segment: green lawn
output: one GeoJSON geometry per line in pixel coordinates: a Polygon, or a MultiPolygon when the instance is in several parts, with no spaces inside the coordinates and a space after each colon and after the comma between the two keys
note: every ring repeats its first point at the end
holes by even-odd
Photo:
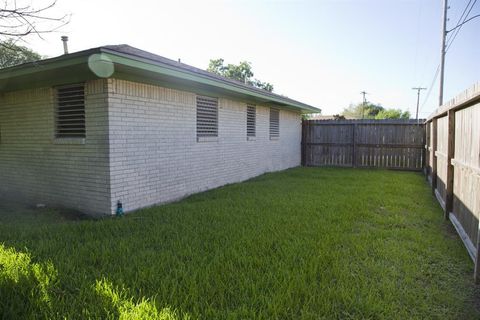
{"type": "Polygon", "coordinates": [[[479,319],[477,295],[472,279],[473,265],[461,241],[446,221],[423,177],[417,173],[344,169],[295,168],[284,172],[269,174],[241,183],[192,196],[180,202],[143,210],[123,217],[98,220],[71,220],[52,210],[29,210],[4,207],[0,216],[0,314],[6,319],[14,318],[77,319],[83,318],[160,319],[352,319],[356,318],[385,319],[479,319]]]}

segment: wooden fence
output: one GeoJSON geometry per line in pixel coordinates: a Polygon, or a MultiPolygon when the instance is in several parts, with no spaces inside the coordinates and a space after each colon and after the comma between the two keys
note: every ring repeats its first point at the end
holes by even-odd
{"type": "Polygon", "coordinates": [[[474,278],[476,282],[480,283],[480,236],[479,227],[480,205],[480,82],[465,92],[441,107],[426,120],[426,166],[427,178],[431,184],[433,191],[444,210],[445,218],[452,222],[464,243],[475,264],[474,278]]]}
{"type": "Polygon", "coordinates": [[[424,166],[425,131],[423,121],[419,122],[414,120],[304,120],[302,128],[302,165],[307,166],[335,166],[373,168],[372,167],[393,169],[412,170],[420,171],[424,166]]]}

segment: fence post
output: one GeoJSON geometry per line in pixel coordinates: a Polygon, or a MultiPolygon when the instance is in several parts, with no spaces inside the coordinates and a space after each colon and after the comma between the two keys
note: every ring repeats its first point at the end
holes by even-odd
{"type": "Polygon", "coordinates": [[[474,281],[476,284],[480,284],[480,221],[478,224],[478,231],[476,245],[476,258],[474,262],[474,281]]]}
{"type": "Polygon", "coordinates": [[[302,128],[301,147],[301,164],[302,166],[306,166],[306,132],[307,120],[302,119],[302,128]]]}
{"type": "Polygon", "coordinates": [[[428,168],[429,166],[430,152],[429,148],[430,148],[431,141],[430,130],[430,122],[426,122],[424,125],[425,133],[425,137],[424,162],[425,178],[428,182],[429,172],[428,168]]]}
{"type": "Polygon", "coordinates": [[[448,113],[448,131],[447,154],[447,166],[446,189],[445,214],[445,218],[447,221],[449,217],[449,213],[453,211],[453,195],[454,173],[454,168],[451,162],[454,158],[455,142],[455,111],[449,110],[448,113]]]}
{"type": "Polygon", "coordinates": [[[352,143],[352,167],[355,168],[357,167],[356,147],[356,138],[357,124],[355,123],[351,126],[353,126],[352,143]]]}
{"type": "Polygon", "coordinates": [[[437,158],[436,154],[437,148],[437,118],[432,119],[432,130],[431,134],[432,148],[431,153],[432,151],[432,165],[431,182],[432,192],[435,196],[435,192],[437,184],[437,158]]]}
{"type": "MultiPolygon", "coordinates": [[[[422,168],[425,173],[425,177],[427,174],[427,152],[426,148],[423,148],[422,151],[422,168]]],[[[424,124],[420,125],[423,127],[423,145],[426,146],[427,142],[427,126],[424,124]]]]}

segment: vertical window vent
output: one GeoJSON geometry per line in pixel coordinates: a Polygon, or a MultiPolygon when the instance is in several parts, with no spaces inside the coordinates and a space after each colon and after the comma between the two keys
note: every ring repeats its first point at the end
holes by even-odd
{"type": "Polygon", "coordinates": [[[85,101],[84,84],[73,84],[75,85],[62,86],[56,88],[55,132],[55,136],[58,138],[85,138],[86,134],[85,117],[85,101]]]}
{"type": "Polygon", "coordinates": [[[279,136],[279,110],[277,109],[270,108],[270,121],[269,130],[270,138],[278,138],[279,136]]]}
{"type": "Polygon", "coordinates": [[[248,105],[247,108],[247,137],[255,137],[256,135],[256,108],[257,107],[248,105]]]}
{"type": "Polygon", "coordinates": [[[202,137],[218,137],[218,99],[204,96],[197,96],[196,100],[197,108],[197,138],[202,137]]]}

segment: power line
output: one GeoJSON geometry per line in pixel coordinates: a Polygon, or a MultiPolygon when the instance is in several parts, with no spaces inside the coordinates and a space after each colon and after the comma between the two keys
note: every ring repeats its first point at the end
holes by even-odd
{"type": "Polygon", "coordinates": [[[473,19],[479,16],[479,15],[474,16],[469,19],[468,18],[469,14],[470,14],[477,1],[478,0],[474,0],[472,4],[469,9],[468,8],[471,2],[473,0],[470,0],[464,10],[457,23],[455,27],[448,31],[446,32],[449,33],[453,31],[454,31],[453,35],[451,36],[449,41],[445,50],[447,52],[459,33],[463,25],[473,19]],[[463,22],[460,22],[462,19],[463,18],[463,22]],[[467,12],[466,14],[464,13],[467,12]]]}
{"type": "MultiPolygon", "coordinates": [[[[469,0],[457,22],[456,26],[450,30],[445,30],[444,36],[449,33],[447,41],[446,39],[447,44],[444,52],[445,52],[449,49],[459,32],[462,26],[468,22],[480,16],[480,14],[472,17],[468,17],[472,10],[478,0],[469,0]]],[[[419,109],[419,113],[423,109],[426,104],[427,103],[434,86],[434,84],[439,74],[440,68],[440,63],[437,67],[433,78],[421,107],[419,109]]],[[[445,8],[447,6],[445,0],[445,8]]],[[[446,17],[444,17],[444,18],[446,22],[446,17]]]]}
{"type": "Polygon", "coordinates": [[[419,107],[419,112],[421,111],[426,104],[428,100],[434,86],[434,84],[437,78],[439,73],[440,65],[438,65],[433,78],[430,85],[424,100],[420,108],[419,107]]]}
{"type": "Polygon", "coordinates": [[[474,19],[480,17],[480,14],[478,14],[476,15],[471,17],[467,20],[465,20],[459,25],[455,27],[450,30],[449,31],[449,32],[454,30],[458,28],[460,28],[465,24],[474,19]]]}
{"type": "Polygon", "coordinates": [[[469,1],[465,7],[461,15],[458,20],[456,25],[458,26],[460,23],[460,22],[464,17],[464,16],[472,1],[473,0],[469,0],[469,1]]]}
{"type": "MultiPolygon", "coordinates": [[[[472,1],[473,0],[469,0],[469,1],[465,7],[463,11],[456,24],[458,26],[461,22],[461,21],[464,17],[464,16],[472,1]]],[[[448,34],[449,38],[448,36],[447,43],[449,43],[452,39],[452,38],[455,33],[452,33],[448,34]]]]}

